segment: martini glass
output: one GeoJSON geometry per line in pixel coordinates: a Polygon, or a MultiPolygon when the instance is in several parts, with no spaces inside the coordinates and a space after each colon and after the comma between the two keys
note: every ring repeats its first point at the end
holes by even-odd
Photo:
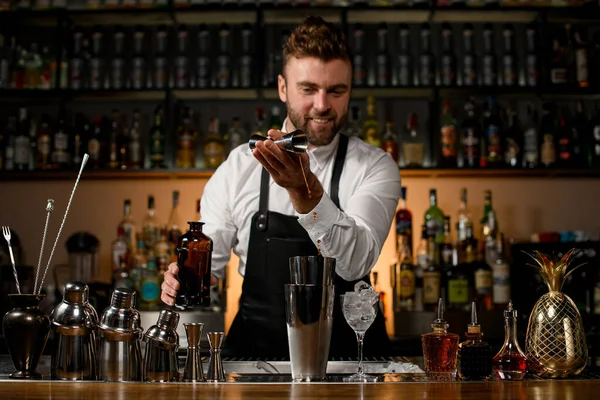
{"type": "Polygon", "coordinates": [[[344,382],[376,382],[378,377],[365,374],[363,371],[363,366],[362,362],[363,356],[363,345],[364,335],[375,319],[379,307],[378,304],[379,301],[372,296],[364,297],[355,292],[348,292],[341,295],[341,302],[343,314],[348,324],[354,331],[356,335],[358,344],[358,370],[356,374],[344,378],[344,382]]]}

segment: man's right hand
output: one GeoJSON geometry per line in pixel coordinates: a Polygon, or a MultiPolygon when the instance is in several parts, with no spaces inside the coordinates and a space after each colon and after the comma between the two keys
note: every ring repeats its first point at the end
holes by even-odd
{"type": "Polygon", "coordinates": [[[176,263],[171,263],[168,268],[168,269],[164,274],[164,278],[163,282],[161,286],[161,300],[168,305],[174,306],[175,302],[175,298],[180,287],[180,284],[176,277],[178,275],[179,269],[176,263]]]}
{"type": "MultiPolygon", "coordinates": [[[[180,284],[176,277],[177,277],[179,270],[177,263],[171,263],[169,266],[167,271],[165,272],[163,282],[161,286],[161,300],[168,305],[174,306],[175,302],[175,298],[180,287],[180,284]]],[[[213,286],[217,284],[218,280],[213,276],[211,276],[210,281],[210,285],[213,286]]]]}

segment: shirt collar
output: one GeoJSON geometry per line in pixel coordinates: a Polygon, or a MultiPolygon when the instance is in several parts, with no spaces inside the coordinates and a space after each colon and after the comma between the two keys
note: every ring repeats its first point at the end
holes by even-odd
{"type": "MultiPolygon", "coordinates": [[[[339,141],[339,136],[341,133],[336,134],[336,135],[331,143],[325,146],[319,146],[308,150],[307,152],[310,158],[312,170],[320,170],[324,168],[333,155],[337,149],[339,141]]],[[[288,119],[287,116],[283,122],[281,131],[284,133],[287,133],[286,128],[286,124],[288,119]]]]}

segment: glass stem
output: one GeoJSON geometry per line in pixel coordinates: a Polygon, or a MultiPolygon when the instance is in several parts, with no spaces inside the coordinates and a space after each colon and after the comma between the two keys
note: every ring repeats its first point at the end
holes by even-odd
{"type": "Polygon", "coordinates": [[[363,375],[363,363],[362,365],[363,357],[363,347],[364,333],[356,333],[358,346],[358,355],[359,359],[358,366],[358,370],[357,374],[359,375],[363,375]]]}

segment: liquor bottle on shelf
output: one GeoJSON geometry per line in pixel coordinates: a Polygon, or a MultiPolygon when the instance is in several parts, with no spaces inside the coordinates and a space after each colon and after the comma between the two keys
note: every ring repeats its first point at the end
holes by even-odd
{"type": "Polygon", "coordinates": [[[124,57],[125,55],[125,31],[123,26],[116,26],[113,35],[113,53],[111,61],[110,76],[110,89],[121,90],[127,88],[124,57]]]}
{"type": "Polygon", "coordinates": [[[208,134],[203,143],[204,160],[205,168],[216,168],[224,161],[225,155],[225,145],[223,137],[219,133],[219,119],[214,117],[210,119],[208,134]]]}
{"type": "MultiPolygon", "coordinates": [[[[36,169],[40,169],[44,170],[50,168],[51,140],[51,133],[50,116],[46,114],[43,114],[40,119],[40,123],[37,130],[36,145],[36,169]]],[[[93,135],[88,141],[88,151],[90,159],[90,166],[93,168],[97,168],[96,166],[99,159],[99,153],[94,153],[89,149],[90,143],[94,139],[93,135]]],[[[0,159],[3,157],[2,150],[0,147],[0,159]]],[[[0,169],[2,169],[1,164],[0,169]]]]}
{"type": "Polygon", "coordinates": [[[142,129],[141,114],[139,109],[135,109],[133,113],[133,119],[130,131],[129,132],[129,139],[130,139],[128,152],[129,156],[128,165],[129,168],[138,169],[142,167],[143,157],[143,151],[141,142],[142,140],[142,129]]]}
{"type": "Polygon", "coordinates": [[[228,152],[233,150],[247,141],[247,135],[246,131],[242,126],[240,122],[240,117],[234,117],[231,125],[228,131],[228,152]]]}
{"type": "Polygon", "coordinates": [[[522,147],[523,149],[522,138],[523,133],[518,124],[517,113],[511,108],[506,108],[505,110],[507,121],[507,128],[504,134],[504,141],[503,145],[504,155],[504,165],[511,168],[520,168],[522,164],[522,147]]]}
{"type": "Polygon", "coordinates": [[[465,24],[462,31],[463,41],[463,61],[461,79],[462,77],[460,84],[468,87],[477,85],[477,65],[475,53],[475,48],[473,40],[474,29],[472,24],[465,24]]]}
{"type": "Polygon", "coordinates": [[[375,107],[375,98],[372,96],[368,96],[367,101],[367,117],[363,123],[363,137],[365,142],[373,146],[377,147],[381,147],[381,139],[380,128],[379,123],[376,116],[375,107]]]}
{"type": "Polygon", "coordinates": [[[265,125],[264,108],[260,107],[256,109],[256,114],[254,130],[253,130],[252,134],[258,134],[264,136],[266,136],[267,132],[265,125]]]}
{"type": "Polygon", "coordinates": [[[556,130],[557,124],[555,112],[555,107],[549,103],[545,103],[543,106],[543,114],[540,126],[540,162],[541,166],[548,168],[555,166],[557,157],[556,130]]]}
{"type": "MultiPolygon", "coordinates": [[[[17,132],[17,125],[15,116],[12,115],[8,117],[4,142],[6,142],[1,144],[4,146],[4,157],[3,159],[4,169],[9,171],[14,169],[14,143],[17,132]]],[[[54,164],[52,167],[54,168],[54,164]]]]}
{"type": "Polygon", "coordinates": [[[504,237],[502,233],[498,233],[496,238],[497,252],[497,257],[495,262],[492,266],[493,288],[493,298],[494,308],[498,310],[506,308],[510,300],[510,294],[511,290],[510,283],[510,267],[507,259],[505,250],[504,237]]]}
{"type": "Polygon", "coordinates": [[[532,103],[528,103],[527,108],[527,118],[523,133],[523,168],[536,168],[538,164],[539,160],[538,131],[538,113],[535,107],[532,103]]]}
{"type": "Polygon", "coordinates": [[[254,38],[252,27],[252,25],[246,23],[242,25],[241,34],[241,53],[238,66],[239,86],[243,88],[249,88],[254,86],[255,79],[253,74],[254,68],[254,61],[252,55],[253,52],[252,45],[254,38]]]}
{"type": "Polygon", "coordinates": [[[154,124],[150,130],[148,137],[149,143],[149,158],[149,168],[165,168],[166,166],[165,162],[166,154],[165,144],[166,138],[163,116],[163,110],[161,106],[158,106],[155,111],[154,116],[154,124]]]}
{"type": "Polygon", "coordinates": [[[398,28],[399,32],[399,41],[397,61],[397,70],[393,84],[395,86],[406,87],[415,85],[415,81],[413,79],[413,64],[410,47],[410,32],[408,24],[400,24],[398,28]]]}
{"type": "Polygon", "coordinates": [[[14,142],[14,168],[17,170],[23,171],[28,169],[30,146],[29,129],[30,125],[30,121],[27,115],[27,110],[24,106],[19,109],[19,118],[18,125],[14,142]]]}
{"type": "Polygon", "coordinates": [[[582,30],[580,29],[576,29],[573,34],[574,35],[575,49],[575,63],[576,71],[575,75],[578,86],[582,88],[586,88],[589,87],[588,60],[588,54],[587,50],[589,46],[582,30]]]}
{"type": "Polygon", "coordinates": [[[559,36],[559,32],[555,32],[552,42],[552,54],[549,65],[549,82],[551,86],[563,85],[569,82],[569,75],[568,71],[569,67],[565,49],[566,45],[566,38],[564,38],[564,31],[559,36]]]}
{"type": "Polygon", "coordinates": [[[146,44],[145,46],[146,34],[143,26],[135,26],[133,34],[133,56],[131,62],[130,80],[132,89],[139,90],[152,87],[152,82],[147,71],[147,64],[145,54],[146,44]]]}
{"type": "Polygon", "coordinates": [[[131,199],[125,199],[123,205],[123,216],[118,226],[118,228],[123,230],[123,235],[125,239],[129,252],[132,255],[136,253],[136,245],[137,245],[135,236],[136,232],[136,225],[131,215],[131,199]]]}
{"type": "Polygon", "coordinates": [[[584,109],[583,100],[576,100],[576,112],[570,124],[573,138],[573,167],[580,168],[587,168],[589,164],[588,163],[587,154],[590,140],[594,140],[590,134],[590,127],[588,119],[584,109]]]}
{"type": "Polygon", "coordinates": [[[439,259],[439,267],[441,275],[440,278],[440,297],[441,297],[447,300],[447,276],[453,264],[453,256],[455,247],[451,235],[451,224],[449,216],[445,216],[444,225],[444,241],[438,247],[437,251],[439,259]]]}
{"type": "Polygon", "coordinates": [[[385,291],[383,290],[379,284],[378,276],[378,272],[374,272],[372,273],[373,277],[373,288],[375,292],[379,294],[379,305],[380,311],[382,314],[384,318],[384,320],[387,319],[387,314],[386,305],[387,299],[385,291]]]}
{"type": "Polygon", "coordinates": [[[216,86],[219,88],[227,88],[232,86],[231,43],[231,30],[228,24],[222,23],[218,32],[219,35],[217,63],[216,72],[216,86]]]}
{"type": "Polygon", "coordinates": [[[167,239],[171,246],[171,254],[175,254],[174,251],[177,246],[179,238],[182,234],[183,223],[182,223],[179,212],[179,191],[173,191],[172,196],[172,207],[169,216],[167,224],[168,233],[167,234],[167,239]]]}
{"type": "Polygon", "coordinates": [[[203,89],[211,87],[211,73],[212,75],[210,58],[211,46],[211,36],[210,32],[205,24],[200,24],[197,36],[198,38],[198,53],[196,58],[195,83],[195,87],[198,89],[203,89]]]}
{"type": "Polygon", "coordinates": [[[166,25],[160,25],[156,31],[154,41],[154,64],[152,69],[153,81],[152,87],[159,90],[164,89],[168,83],[169,68],[166,57],[167,53],[168,31],[166,25]]]}
{"type": "Polygon", "coordinates": [[[486,380],[490,378],[492,374],[492,350],[490,345],[482,339],[483,335],[480,325],[478,323],[476,307],[473,301],[471,311],[471,323],[467,326],[466,339],[458,345],[458,375],[461,380],[486,380]]]}
{"type": "Polygon", "coordinates": [[[198,134],[194,128],[192,122],[192,111],[190,107],[183,107],[181,113],[181,118],[177,136],[177,143],[176,166],[178,168],[195,168],[196,164],[196,151],[197,143],[196,143],[198,134]]]}
{"type": "Polygon", "coordinates": [[[492,195],[491,190],[485,190],[484,195],[484,207],[482,219],[480,220],[482,234],[481,235],[481,247],[484,248],[485,259],[488,264],[492,266],[495,261],[497,256],[496,251],[496,243],[495,245],[496,236],[499,231],[499,226],[497,216],[492,204],[492,195]]]}
{"type": "Polygon", "coordinates": [[[502,166],[503,162],[502,143],[502,135],[501,122],[498,113],[498,108],[496,103],[496,99],[491,95],[488,99],[488,107],[484,115],[483,126],[487,147],[487,162],[486,166],[492,168],[502,166]]]}
{"type": "Polygon", "coordinates": [[[505,338],[501,349],[493,358],[492,364],[494,373],[499,380],[521,380],[525,377],[527,369],[527,360],[518,343],[517,332],[517,311],[513,309],[513,303],[509,299],[509,303],[504,313],[504,317],[505,323],[504,327],[505,331],[505,338]]]}
{"type": "Polygon", "coordinates": [[[157,242],[159,234],[159,227],[155,213],[155,199],[153,195],[149,195],[147,205],[148,209],[142,225],[143,239],[146,249],[153,249],[156,242],[157,242]]]}
{"type": "Polygon", "coordinates": [[[502,68],[502,82],[503,86],[515,86],[517,81],[517,58],[515,53],[514,38],[514,27],[510,24],[505,24],[503,28],[503,45],[502,68]]]}
{"type": "Polygon", "coordinates": [[[457,221],[456,225],[457,231],[457,242],[462,243],[467,240],[467,230],[469,225],[472,226],[471,214],[468,208],[467,197],[467,188],[461,188],[460,202],[459,209],[457,213],[457,221]]]}
{"type": "Polygon", "coordinates": [[[456,64],[454,52],[454,48],[452,30],[452,25],[445,23],[442,25],[441,38],[441,50],[440,73],[439,81],[442,86],[454,86],[456,83],[456,64]]]}
{"type": "Polygon", "coordinates": [[[351,107],[350,119],[344,132],[348,137],[356,137],[362,140],[362,130],[360,126],[360,109],[356,105],[351,107]]]}
{"type": "Polygon", "coordinates": [[[416,286],[415,268],[411,254],[411,250],[405,236],[401,235],[398,240],[399,244],[397,263],[393,265],[392,276],[394,280],[391,285],[395,290],[395,296],[394,307],[396,311],[415,311],[415,284],[416,286]]]}
{"type": "Polygon", "coordinates": [[[471,283],[472,279],[472,275],[470,265],[463,262],[459,262],[459,248],[454,248],[452,256],[452,266],[446,269],[445,278],[445,284],[448,307],[449,310],[460,311],[465,311],[467,310],[472,299],[472,287],[471,283]]]}
{"type": "Polygon", "coordinates": [[[466,118],[463,120],[461,140],[462,142],[462,168],[477,168],[479,164],[480,152],[480,143],[482,140],[482,134],[481,125],[475,114],[475,105],[473,101],[468,101],[465,105],[466,118]]]}
{"type": "Polygon", "coordinates": [[[573,152],[573,147],[574,143],[573,132],[566,124],[565,118],[561,115],[558,120],[558,128],[557,132],[558,136],[557,161],[557,166],[566,169],[574,167],[574,162],[575,160],[573,152]]]}
{"type": "Polygon", "coordinates": [[[190,87],[189,72],[190,68],[189,63],[188,49],[189,37],[188,31],[186,25],[181,24],[178,28],[177,33],[177,39],[176,54],[174,62],[174,86],[179,89],[186,89],[190,87]]]}
{"type": "Polygon", "coordinates": [[[353,72],[353,86],[358,87],[365,86],[366,82],[366,70],[365,59],[363,54],[364,50],[363,46],[365,33],[364,29],[362,24],[355,24],[353,34],[353,46],[352,50],[353,54],[352,58],[353,72]]]}
{"type": "Polygon", "coordinates": [[[524,80],[526,86],[534,87],[538,85],[539,81],[539,70],[537,38],[537,30],[535,24],[528,24],[526,28],[526,55],[524,80]]]}
{"type": "Polygon", "coordinates": [[[450,106],[450,102],[448,100],[444,100],[443,104],[441,120],[441,145],[440,162],[439,166],[442,168],[455,168],[457,165],[457,144],[456,121],[453,116],[450,106]]]}
{"type": "Polygon", "coordinates": [[[401,197],[399,203],[399,208],[396,213],[395,218],[396,233],[397,243],[396,251],[400,251],[400,238],[406,241],[408,246],[412,254],[413,244],[412,217],[412,213],[406,206],[407,193],[407,189],[404,185],[401,189],[401,197]]]}
{"type": "Polygon", "coordinates": [[[419,71],[419,80],[418,84],[421,86],[434,86],[435,67],[434,58],[431,51],[431,26],[427,23],[421,24],[420,36],[419,71]]]}
{"type": "Polygon", "coordinates": [[[386,23],[379,23],[377,30],[377,35],[376,76],[376,84],[380,87],[388,87],[390,80],[390,65],[388,53],[388,28],[386,23]]]}
{"type": "Polygon", "coordinates": [[[119,270],[122,262],[128,264],[131,256],[130,249],[126,240],[124,230],[122,226],[117,227],[117,236],[115,240],[111,243],[111,271],[115,272],[119,270]]]}
{"type": "Polygon", "coordinates": [[[421,335],[422,341],[425,371],[429,380],[454,380],[456,376],[457,366],[457,359],[459,335],[447,332],[449,325],[443,318],[444,308],[443,300],[440,297],[438,305],[437,319],[433,321],[432,327],[434,331],[421,335]]]}
{"type": "Polygon", "coordinates": [[[84,89],[84,79],[83,75],[86,68],[82,57],[84,34],[81,27],[74,27],[72,35],[72,53],[69,62],[69,89],[78,90],[84,89]]]}
{"type": "Polygon", "coordinates": [[[113,169],[117,169],[119,166],[119,157],[118,138],[120,137],[120,133],[122,129],[120,113],[118,109],[112,109],[112,118],[109,135],[108,146],[108,168],[113,169]]]}
{"type": "Polygon", "coordinates": [[[399,161],[399,145],[396,138],[397,137],[393,129],[393,123],[389,120],[386,124],[386,130],[383,138],[382,149],[387,152],[391,155],[397,165],[399,161]]]}
{"type": "Polygon", "coordinates": [[[423,306],[425,311],[437,311],[437,301],[441,296],[441,269],[439,263],[439,256],[438,247],[434,242],[434,237],[427,237],[427,262],[426,266],[423,270],[423,306]]]}
{"type": "Polygon", "coordinates": [[[117,140],[118,168],[123,170],[128,168],[130,156],[129,152],[131,139],[130,141],[129,131],[126,129],[127,123],[125,115],[121,115],[119,123],[120,125],[117,134],[117,140]]]}
{"type": "Polygon", "coordinates": [[[492,269],[486,261],[483,249],[477,249],[477,246],[468,246],[466,252],[466,262],[471,265],[474,275],[474,301],[480,309],[488,311],[493,308],[493,276],[492,269]]]}
{"type": "Polygon", "coordinates": [[[424,217],[424,222],[427,228],[427,237],[433,237],[436,243],[442,243],[444,238],[443,223],[444,225],[444,214],[442,210],[438,207],[437,202],[437,189],[430,189],[430,195],[429,193],[430,203],[430,207],[426,211],[424,217]]]}
{"type": "Polygon", "coordinates": [[[407,119],[406,132],[402,145],[403,166],[406,168],[419,168],[424,166],[425,152],[425,144],[422,137],[419,134],[418,118],[416,113],[410,113],[407,119]]]}
{"type": "Polygon", "coordinates": [[[70,132],[66,120],[67,118],[66,111],[62,105],[59,111],[58,120],[54,136],[52,158],[52,169],[65,169],[69,167],[69,163],[71,158],[69,154],[70,132]]]}
{"type": "Polygon", "coordinates": [[[495,41],[494,29],[493,25],[488,23],[483,26],[483,51],[484,51],[482,63],[482,75],[481,84],[484,86],[497,86],[497,61],[494,43],[495,41]]]}

